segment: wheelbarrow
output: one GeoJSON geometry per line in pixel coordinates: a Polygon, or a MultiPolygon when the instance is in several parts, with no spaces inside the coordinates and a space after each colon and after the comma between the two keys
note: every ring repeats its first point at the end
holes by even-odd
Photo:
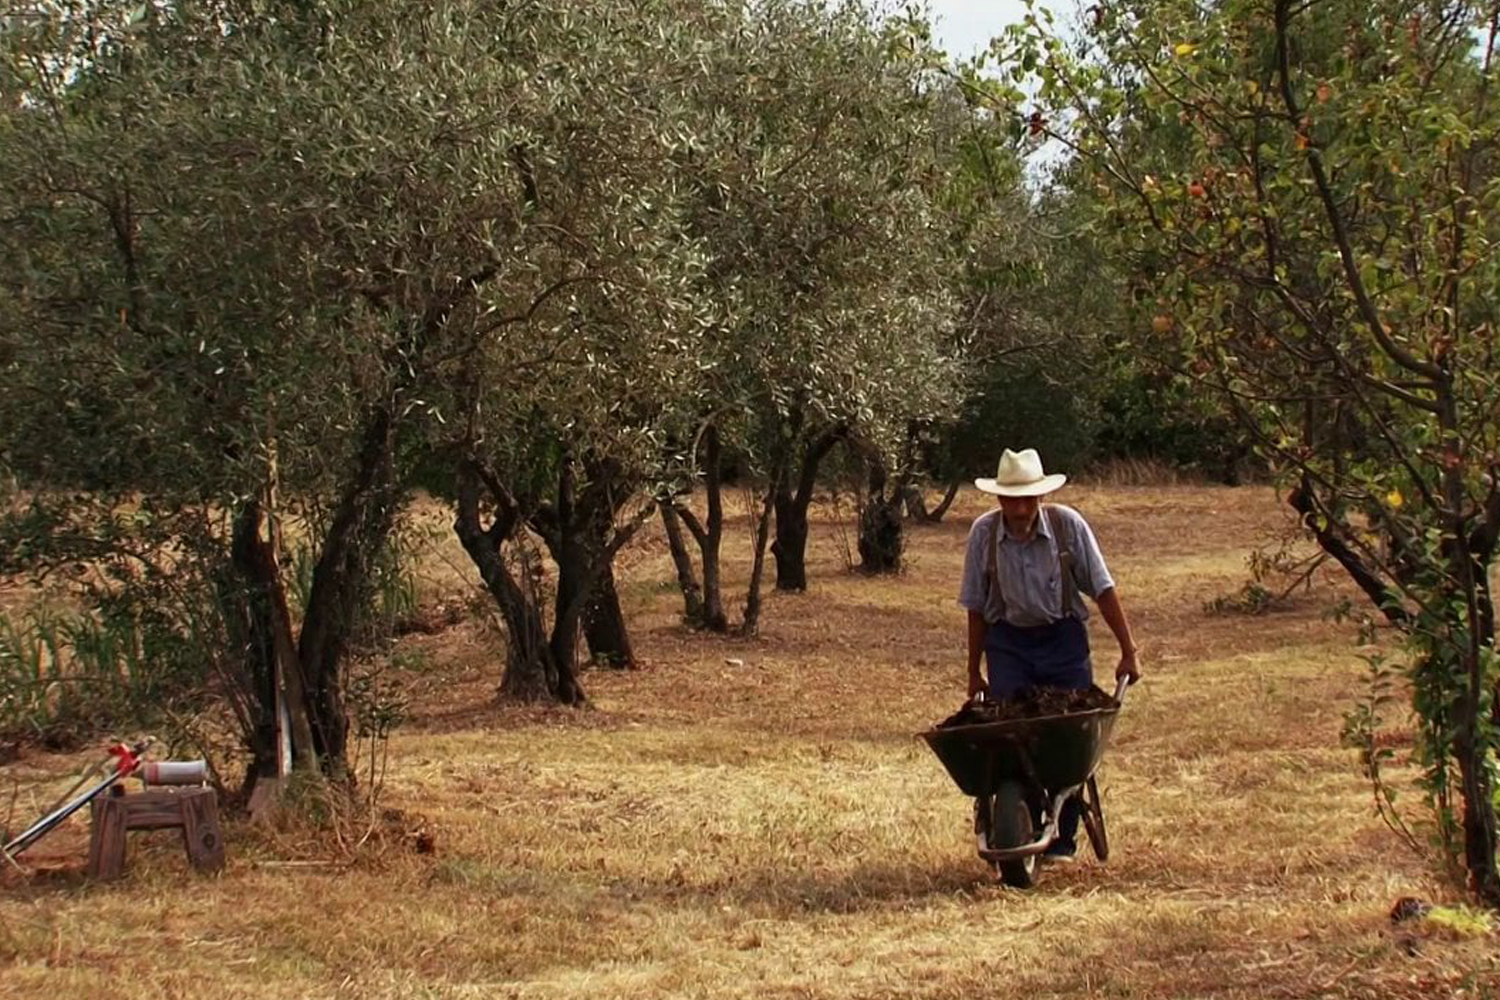
{"type": "Polygon", "coordinates": [[[1109,848],[1095,772],[1106,748],[1129,682],[1121,677],[1110,707],[1054,715],[936,728],[920,733],[961,790],[976,799],[974,827],[979,856],[996,867],[1003,883],[1024,889],[1034,884],[1038,857],[1056,841],[1062,808],[1074,795],[1081,798],[1083,824],[1095,856],[1107,861],[1109,848]]]}

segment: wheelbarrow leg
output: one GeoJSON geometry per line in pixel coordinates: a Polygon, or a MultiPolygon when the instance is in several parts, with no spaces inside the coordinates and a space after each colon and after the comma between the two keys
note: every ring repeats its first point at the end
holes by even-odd
{"type": "Polygon", "coordinates": [[[1109,847],[1100,794],[1095,777],[1091,775],[1080,795],[1082,807],[1082,820],[1092,848],[1099,861],[1107,861],[1109,854],[1109,847]]]}

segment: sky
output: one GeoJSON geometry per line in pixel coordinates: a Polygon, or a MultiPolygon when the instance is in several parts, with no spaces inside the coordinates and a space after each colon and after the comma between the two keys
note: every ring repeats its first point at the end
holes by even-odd
{"type": "MultiPolygon", "coordinates": [[[[1021,21],[1025,14],[1023,0],[927,0],[934,23],[936,40],[954,58],[965,58],[987,47],[991,37],[998,35],[1006,25],[1021,21]]],[[[1053,3],[1053,10],[1063,9],[1063,4],[1053,3]]]]}
{"type": "MultiPolygon", "coordinates": [[[[991,39],[1001,33],[1006,26],[1022,21],[1026,13],[1025,0],[926,0],[934,31],[934,39],[953,60],[963,60],[987,48],[991,39]]],[[[1054,140],[1050,140],[1032,154],[1028,166],[1039,174],[1063,157],[1063,147],[1054,140]]],[[[1078,7],[1072,0],[1035,0],[1036,7],[1050,9],[1058,20],[1060,28],[1078,7]]]]}

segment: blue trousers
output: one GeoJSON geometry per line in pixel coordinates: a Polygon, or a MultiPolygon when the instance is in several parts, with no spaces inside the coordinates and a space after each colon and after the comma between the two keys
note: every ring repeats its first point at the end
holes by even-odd
{"type": "MultiPolygon", "coordinates": [[[[989,626],[984,639],[990,697],[997,700],[1013,697],[1029,688],[1043,686],[1082,690],[1092,686],[1093,680],[1088,637],[1085,625],[1076,618],[1068,617],[1047,625],[1028,627],[1017,626],[1001,621],[989,626]]],[[[1081,814],[1081,803],[1076,795],[1065,803],[1059,818],[1058,838],[1048,853],[1073,853],[1076,849],[1076,836],[1081,814]]]]}

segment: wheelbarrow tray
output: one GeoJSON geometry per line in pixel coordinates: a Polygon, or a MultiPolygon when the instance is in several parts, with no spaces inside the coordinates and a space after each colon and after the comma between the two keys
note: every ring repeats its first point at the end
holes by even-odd
{"type": "Polygon", "coordinates": [[[1021,780],[1054,793],[1083,783],[1095,771],[1108,743],[1120,707],[1116,706],[1071,713],[931,729],[920,734],[964,793],[971,796],[992,795],[999,783],[1006,780],[1021,780]]]}

